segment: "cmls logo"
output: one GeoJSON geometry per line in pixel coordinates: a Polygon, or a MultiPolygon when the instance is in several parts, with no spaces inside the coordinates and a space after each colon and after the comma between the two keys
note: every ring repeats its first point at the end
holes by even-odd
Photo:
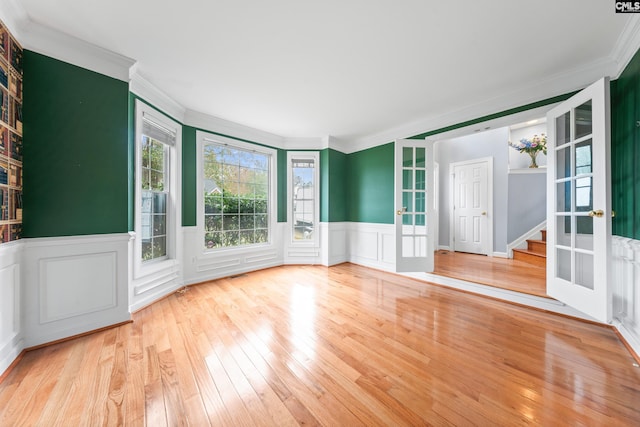
{"type": "Polygon", "coordinates": [[[636,2],[628,1],[615,1],[615,9],[616,13],[640,13],[640,1],[634,1],[636,2]]]}

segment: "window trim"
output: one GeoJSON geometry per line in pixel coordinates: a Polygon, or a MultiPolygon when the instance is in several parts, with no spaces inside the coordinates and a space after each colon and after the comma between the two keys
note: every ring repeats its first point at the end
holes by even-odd
{"type": "Polygon", "coordinates": [[[197,201],[196,228],[199,244],[198,254],[214,254],[234,252],[250,252],[255,250],[273,248],[277,239],[277,150],[269,147],[197,130],[196,135],[196,183],[197,201]],[[269,193],[268,206],[267,210],[269,217],[268,225],[269,229],[269,239],[267,243],[261,243],[232,247],[213,248],[211,249],[205,248],[203,243],[205,234],[204,217],[204,147],[206,143],[213,143],[264,154],[269,156],[269,193]]]}
{"type": "Polygon", "coordinates": [[[180,244],[181,208],[181,163],[182,125],[137,98],[135,104],[134,155],[135,160],[134,167],[134,212],[133,273],[134,279],[150,274],[175,265],[179,262],[181,255],[180,244]],[[141,211],[142,193],[141,189],[142,181],[141,171],[142,165],[141,141],[143,126],[143,121],[145,117],[162,126],[175,132],[175,140],[173,145],[164,143],[167,153],[165,160],[165,167],[169,176],[166,180],[168,191],[166,231],[166,242],[167,255],[160,258],[147,261],[142,261],[142,218],[141,211]]]}
{"type": "Polygon", "coordinates": [[[320,243],[320,151],[287,151],[287,158],[287,227],[288,240],[291,246],[305,247],[318,247],[320,243]],[[314,228],[313,238],[305,241],[296,240],[293,238],[294,232],[293,217],[294,219],[293,204],[292,173],[292,164],[293,160],[313,160],[315,165],[314,170],[314,228]]]}

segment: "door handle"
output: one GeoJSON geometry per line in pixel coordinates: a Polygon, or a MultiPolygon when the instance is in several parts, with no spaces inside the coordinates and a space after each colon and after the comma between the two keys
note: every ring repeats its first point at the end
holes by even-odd
{"type": "Polygon", "coordinates": [[[396,212],[397,216],[398,214],[399,216],[404,214],[405,212],[406,214],[407,208],[403,206],[401,210],[397,210],[396,212]]]}
{"type": "Polygon", "coordinates": [[[481,214],[481,215],[486,216],[487,214],[486,210],[485,212],[484,210],[481,214]]]}
{"type": "Polygon", "coordinates": [[[602,210],[592,210],[587,214],[591,217],[597,217],[599,218],[604,216],[604,211],[602,210]]]}

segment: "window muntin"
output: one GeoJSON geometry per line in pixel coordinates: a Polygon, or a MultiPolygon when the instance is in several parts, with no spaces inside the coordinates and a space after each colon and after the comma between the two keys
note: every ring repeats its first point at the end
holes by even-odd
{"type": "Polygon", "coordinates": [[[167,256],[167,208],[168,194],[166,181],[167,177],[167,167],[168,147],[164,144],[143,134],[141,151],[142,157],[142,165],[141,170],[142,178],[141,201],[141,218],[142,260],[147,261],[167,256]]]}
{"type": "Polygon", "coordinates": [[[291,246],[318,246],[320,241],[319,235],[320,231],[319,224],[319,187],[320,183],[319,172],[319,151],[288,151],[287,156],[287,192],[289,241],[291,246]]]}
{"type": "Polygon", "coordinates": [[[224,144],[204,139],[202,150],[204,217],[204,249],[208,250],[265,244],[270,242],[270,198],[271,154],[224,144]]]}
{"type": "Polygon", "coordinates": [[[315,189],[316,185],[315,163],[314,159],[297,159],[295,158],[291,160],[291,173],[292,217],[293,233],[292,237],[294,242],[313,241],[316,224],[316,193],[315,189]]]}
{"type": "Polygon", "coordinates": [[[169,256],[170,233],[172,217],[171,208],[171,174],[170,166],[171,147],[175,146],[177,131],[167,128],[162,121],[146,110],[146,106],[140,105],[141,110],[140,127],[138,134],[139,143],[138,150],[138,190],[139,194],[138,203],[138,222],[137,231],[139,235],[139,258],[143,263],[165,259],[169,256]]]}

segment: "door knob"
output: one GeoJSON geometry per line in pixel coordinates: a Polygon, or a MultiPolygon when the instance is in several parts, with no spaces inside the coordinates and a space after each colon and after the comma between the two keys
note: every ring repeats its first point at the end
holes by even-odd
{"type": "Polygon", "coordinates": [[[481,215],[486,216],[487,214],[486,210],[485,212],[484,210],[481,214],[481,215]]]}
{"type": "Polygon", "coordinates": [[[397,210],[397,215],[404,215],[402,214],[406,213],[407,209],[408,208],[404,207],[403,206],[401,210],[397,210]]]}
{"type": "Polygon", "coordinates": [[[588,213],[588,215],[591,217],[599,217],[597,218],[604,216],[604,211],[602,210],[593,210],[588,213]]]}

